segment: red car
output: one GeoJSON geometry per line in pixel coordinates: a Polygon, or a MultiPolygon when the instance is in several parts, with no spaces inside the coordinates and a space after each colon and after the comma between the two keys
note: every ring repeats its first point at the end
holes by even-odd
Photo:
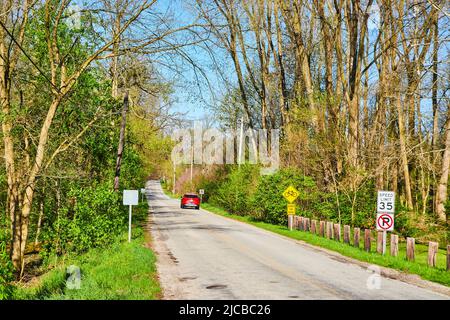
{"type": "Polygon", "coordinates": [[[197,210],[201,209],[200,208],[200,198],[197,194],[191,193],[187,193],[189,194],[185,194],[181,199],[181,207],[182,209],[189,208],[194,208],[197,210]]]}

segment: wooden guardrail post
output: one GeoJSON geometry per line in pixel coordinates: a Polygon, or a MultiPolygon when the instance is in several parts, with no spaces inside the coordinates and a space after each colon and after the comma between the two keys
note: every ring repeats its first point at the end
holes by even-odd
{"type": "Polygon", "coordinates": [[[303,230],[303,217],[300,216],[298,222],[299,230],[303,230]]]}
{"type": "Polygon", "coordinates": [[[447,245],[447,271],[450,271],[450,245],[447,245]]]}
{"type": "Polygon", "coordinates": [[[305,218],[304,221],[305,219],[304,223],[305,223],[304,227],[304,231],[309,232],[310,230],[310,218],[305,218]]]}
{"type": "Polygon", "coordinates": [[[438,243],[436,242],[429,242],[428,255],[428,265],[431,267],[436,267],[436,262],[438,250],[438,243]]]}
{"type": "Polygon", "coordinates": [[[311,232],[312,234],[316,234],[317,232],[317,222],[316,220],[312,220],[311,223],[311,232]]]}
{"type": "Polygon", "coordinates": [[[333,227],[333,236],[334,240],[339,241],[339,243],[341,239],[341,235],[340,224],[334,224],[333,227]]]}
{"type": "Polygon", "coordinates": [[[398,256],[398,235],[391,234],[390,249],[390,255],[395,257],[398,256]]]}
{"type": "Polygon", "coordinates": [[[344,225],[344,243],[349,244],[350,242],[350,226],[348,225],[344,225]]]}
{"type": "Polygon", "coordinates": [[[410,237],[407,238],[406,256],[407,260],[412,261],[416,260],[415,259],[415,239],[410,237]]]}
{"type": "Polygon", "coordinates": [[[360,228],[354,228],[354,243],[353,241],[354,247],[359,248],[360,244],[360,228]]]}
{"type": "Polygon", "coordinates": [[[320,221],[319,232],[319,236],[324,237],[325,235],[325,221],[320,221]]]}
{"type": "Polygon", "coordinates": [[[326,234],[327,238],[328,239],[332,239],[333,236],[332,231],[332,223],[328,221],[327,221],[326,225],[327,231],[326,229],[327,235],[326,234]]]}
{"type": "Polygon", "coordinates": [[[369,229],[365,229],[364,236],[364,247],[365,251],[370,252],[371,250],[371,230],[369,229]]]}
{"type": "Polygon", "coordinates": [[[378,231],[377,234],[377,253],[382,254],[383,254],[383,233],[382,231],[378,231]]]}

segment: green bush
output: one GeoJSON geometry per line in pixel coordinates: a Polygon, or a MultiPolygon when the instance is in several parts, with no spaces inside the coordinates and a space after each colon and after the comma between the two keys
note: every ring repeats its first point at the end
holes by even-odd
{"type": "Polygon", "coordinates": [[[217,189],[215,193],[210,197],[209,201],[213,204],[217,205],[225,209],[234,214],[243,215],[249,214],[252,209],[251,195],[257,184],[259,171],[259,167],[252,165],[243,165],[239,168],[237,167],[233,168],[224,181],[217,189]]]}
{"type": "Polygon", "coordinates": [[[270,223],[283,225],[287,224],[287,202],[282,195],[285,189],[291,185],[295,187],[300,193],[299,197],[296,202],[298,212],[305,216],[312,216],[313,213],[311,204],[317,200],[318,194],[316,185],[312,178],[302,175],[298,170],[292,169],[283,169],[272,175],[261,176],[255,194],[253,195],[252,202],[253,209],[252,214],[255,219],[270,223]]]}
{"type": "Polygon", "coordinates": [[[84,252],[93,247],[101,247],[109,243],[113,237],[119,233],[124,228],[127,215],[120,205],[119,198],[119,194],[111,190],[112,182],[107,182],[98,185],[86,188],[74,188],[68,193],[68,198],[73,200],[66,206],[61,209],[60,215],[53,226],[52,231],[46,234],[45,249],[47,253],[52,252],[59,254],[64,254],[70,252],[79,253],[84,252]]]}
{"type": "Polygon", "coordinates": [[[14,279],[14,268],[9,257],[6,247],[7,239],[9,239],[1,227],[0,229],[0,300],[5,300],[9,299],[13,296],[14,290],[12,283],[14,279]]]}
{"type": "Polygon", "coordinates": [[[202,198],[204,202],[209,202],[211,197],[215,195],[218,191],[220,187],[226,179],[229,173],[231,167],[227,166],[221,166],[215,168],[209,176],[202,175],[199,179],[197,184],[196,191],[202,189],[206,191],[202,198]]]}

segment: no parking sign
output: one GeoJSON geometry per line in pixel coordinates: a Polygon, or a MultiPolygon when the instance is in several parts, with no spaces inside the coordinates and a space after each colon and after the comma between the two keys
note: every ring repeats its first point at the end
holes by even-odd
{"type": "Polygon", "coordinates": [[[394,229],[394,216],[393,214],[385,213],[381,213],[377,214],[376,224],[378,232],[379,231],[393,231],[394,229]]]}

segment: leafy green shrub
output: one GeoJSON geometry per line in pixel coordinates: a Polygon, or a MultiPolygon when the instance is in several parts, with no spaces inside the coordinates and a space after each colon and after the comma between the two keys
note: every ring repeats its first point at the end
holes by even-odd
{"type": "Polygon", "coordinates": [[[283,225],[287,224],[287,216],[286,211],[287,203],[282,194],[289,185],[294,186],[300,193],[298,200],[297,198],[298,210],[303,215],[311,217],[313,213],[310,209],[312,208],[311,204],[317,201],[319,194],[315,183],[313,179],[303,175],[297,169],[283,169],[272,175],[261,176],[255,193],[252,199],[252,203],[253,209],[252,214],[254,218],[270,223],[283,225]]]}
{"type": "Polygon", "coordinates": [[[14,268],[9,257],[7,250],[6,251],[7,236],[4,231],[0,227],[0,300],[5,300],[9,299],[13,296],[14,290],[14,286],[11,284],[14,279],[14,268]]]}
{"type": "Polygon", "coordinates": [[[316,219],[327,220],[336,222],[340,221],[342,225],[345,224],[363,228],[371,228],[375,225],[376,209],[376,194],[374,186],[370,183],[367,183],[359,189],[356,193],[349,190],[341,190],[337,195],[333,192],[320,192],[315,202],[312,203],[312,210],[316,219]],[[353,221],[352,218],[352,211],[353,213],[353,221]]]}
{"type": "Polygon", "coordinates": [[[216,192],[213,194],[209,200],[212,204],[217,205],[225,209],[234,214],[243,215],[249,214],[252,209],[251,195],[257,184],[259,171],[259,167],[252,165],[243,165],[239,168],[237,167],[233,168],[222,184],[218,187],[216,192]]]}
{"type": "Polygon", "coordinates": [[[62,254],[70,252],[79,253],[86,251],[90,248],[103,246],[109,243],[113,237],[119,233],[123,229],[127,215],[119,204],[119,194],[111,190],[111,182],[107,182],[93,187],[84,188],[74,188],[68,193],[68,198],[73,200],[66,206],[61,209],[60,216],[56,221],[51,232],[46,235],[47,240],[45,246],[46,252],[54,252],[57,254],[62,254]]]}
{"type": "Polygon", "coordinates": [[[319,220],[326,220],[331,221],[338,220],[339,215],[339,211],[337,205],[336,198],[336,194],[323,192],[317,194],[317,199],[311,203],[311,210],[313,213],[313,217],[319,220]]]}
{"type": "Polygon", "coordinates": [[[204,202],[209,202],[211,196],[217,194],[218,190],[225,180],[231,168],[227,166],[219,166],[214,168],[210,175],[206,176],[202,175],[199,179],[197,184],[196,191],[202,189],[206,191],[202,198],[204,202]]]}

